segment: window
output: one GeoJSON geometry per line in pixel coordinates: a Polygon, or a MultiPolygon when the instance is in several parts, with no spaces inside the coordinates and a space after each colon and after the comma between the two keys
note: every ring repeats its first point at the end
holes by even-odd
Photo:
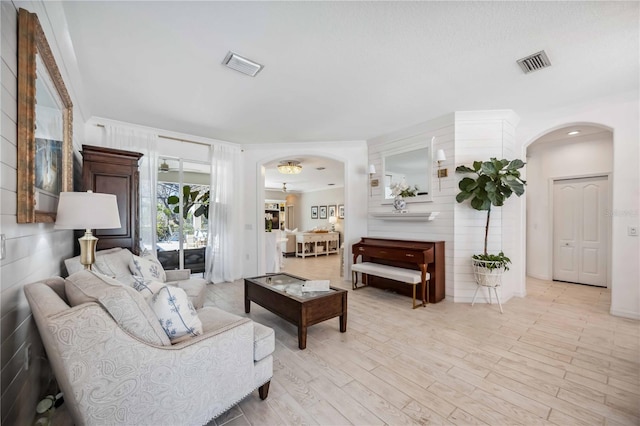
{"type": "Polygon", "coordinates": [[[205,252],[207,244],[209,195],[209,165],[202,163],[167,158],[161,160],[158,176],[157,195],[157,252],[158,258],[165,269],[180,269],[187,268],[194,272],[204,272],[205,252]]]}

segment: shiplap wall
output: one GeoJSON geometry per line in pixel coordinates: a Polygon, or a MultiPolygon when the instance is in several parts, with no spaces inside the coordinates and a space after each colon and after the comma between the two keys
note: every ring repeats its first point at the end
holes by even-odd
{"type": "Polygon", "coordinates": [[[434,135],[433,152],[443,148],[446,158],[441,167],[448,169],[448,177],[440,179],[441,189],[438,189],[437,164],[432,164],[431,173],[431,184],[432,202],[414,202],[408,197],[407,209],[411,212],[439,212],[435,220],[427,222],[410,222],[382,220],[368,215],[368,236],[384,238],[426,241],[445,241],[445,292],[447,299],[454,295],[453,279],[454,231],[454,212],[456,179],[454,169],[455,156],[454,147],[455,136],[454,115],[451,114],[413,127],[369,140],[369,164],[375,165],[376,173],[372,179],[378,179],[380,185],[369,189],[369,213],[393,211],[393,206],[383,200],[384,188],[383,157],[385,152],[406,149],[415,149],[416,145],[429,143],[434,135]]]}
{"type": "MultiPolygon", "coordinates": [[[[408,202],[407,207],[410,212],[440,212],[434,220],[429,222],[391,221],[368,217],[368,235],[372,237],[429,241],[445,240],[446,298],[456,302],[470,302],[476,289],[470,261],[473,254],[482,252],[487,212],[478,212],[467,205],[456,203],[457,185],[464,175],[456,175],[455,168],[459,165],[468,165],[477,160],[485,161],[492,157],[513,159],[517,157],[515,146],[515,126],[518,120],[512,111],[480,111],[475,112],[458,112],[386,135],[369,140],[369,163],[374,165],[377,173],[373,178],[379,180],[380,185],[371,189],[369,203],[369,213],[391,211],[393,206],[383,203],[383,157],[385,152],[404,148],[412,149],[419,138],[427,144],[434,135],[433,152],[443,148],[446,158],[441,167],[448,169],[448,177],[440,179],[441,189],[438,188],[437,167],[435,161],[431,168],[432,202],[408,202]]],[[[506,301],[514,295],[524,295],[524,283],[520,283],[516,278],[523,267],[518,229],[520,218],[521,203],[513,202],[502,208],[492,210],[489,240],[489,250],[493,252],[505,251],[512,258],[514,265],[504,278],[501,297],[506,301]]]]}
{"type": "MultiPolygon", "coordinates": [[[[473,161],[485,161],[493,157],[500,159],[505,158],[511,160],[517,157],[515,146],[515,126],[518,120],[517,116],[511,111],[480,111],[476,112],[456,112],[455,117],[455,141],[456,165],[472,165],[473,161]]],[[[486,220],[486,211],[476,211],[466,203],[461,204],[455,203],[455,227],[454,284],[455,290],[453,297],[455,302],[471,302],[476,288],[470,260],[473,254],[482,253],[486,220]]],[[[501,300],[506,301],[514,295],[524,293],[524,284],[517,281],[518,273],[523,266],[519,246],[519,234],[517,226],[520,219],[520,203],[511,199],[501,208],[492,208],[488,244],[488,252],[495,253],[502,251],[514,261],[510,269],[503,277],[501,292],[501,300]]],[[[456,182],[462,179],[465,175],[457,175],[456,182]]],[[[487,301],[479,296],[478,302],[487,301]]]]}
{"type": "Polygon", "coordinates": [[[43,352],[40,339],[23,292],[23,286],[27,283],[60,274],[62,260],[73,255],[73,231],[54,231],[51,224],[16,224],[17,110],[17,7],[11,2],[2,0],[0,13],[1,27],[1,87],[0,164],[0,232],[6,236],[6,258],[0,262],[1,364],[1,424],[32,424],[36,403],[42,397],[41,384],[50,374],[43,359],[43,352]],[[32,363],[28,371],[24,367],[24,351],[27,344],[32,344],[32,363]]]}

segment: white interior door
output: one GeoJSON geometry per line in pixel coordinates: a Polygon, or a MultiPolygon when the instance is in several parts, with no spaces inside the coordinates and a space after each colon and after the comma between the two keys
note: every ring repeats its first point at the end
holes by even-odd
{"type": "Polygon", "coordinates": [[[596,176],[584,178],[560,180],[554,181],[553,200],[553,279],[563,281],[607,287],[607,276],[608,248],[608,226],[605,213],[608,201],[608,176],[596,176]]]}

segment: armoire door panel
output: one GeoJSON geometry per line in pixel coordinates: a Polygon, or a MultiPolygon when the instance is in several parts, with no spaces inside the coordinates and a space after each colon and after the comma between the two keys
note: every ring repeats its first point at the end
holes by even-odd
{"type": "Polygon", "coordinates": [[[99,239],[96,249],[100,250],[115,247],[124,247],[137,254],[139,250],[139,211],[138,188],[139,182],[138,163],[143,154],[135,152],[83,145],[83,171],[82,171],[84,190],[93,190],[94,192],[116,194],[121,224],[121,229],[102,229],[94,230],[94,235],[99,239]]]}
{"type": "Polygon", "coordinates": [[[93,178],[94,184],[95,192],[104,193],[115,194],[117,199],[119,214],[120,216],[121,228],[115,229],[107,229],[97,230],[95,235],[99,238],[102,236],[108,236],[130,238],[132,227],[130,221],[130,215],[126,213],[131,210],[131,203],[130,194],[132,190],[132,181],[129,176],[108,176],[97,174],[93,178]]]}

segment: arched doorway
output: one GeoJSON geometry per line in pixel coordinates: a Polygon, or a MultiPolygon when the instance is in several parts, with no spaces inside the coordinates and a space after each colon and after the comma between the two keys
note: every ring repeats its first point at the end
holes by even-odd
{"type": "MultiPolygon", "coordinates": [[[[258,252],[262,251],[265,261],[265,272],[286,271],[291,264],[300,264],[299,246],[296,242],[296,233],[312,230],[327,231],[337,241],[329,253],[317,252],[312,257],[315,264],[321,263],[331,270],[332,275],[338,275],[341,267],[339,249],[341,242],[345,240],[346,224],[343,213],[345,201],[345,162],[324,156],[300,154],[296,155],[279,156],[264,162],[258,166],[262,170],[264,200],[258,200],[258,206],[265,204],[265,229],[258,227],[258,240],[264,239],[264,244],[259,243],[258,252]],[[288,174],[280,172],[277,167],[281,163],[298,163],[303,168],[299,174],[288,174]],[[277,251],[275,260],[270,248],[277,239],[281,253],[277,251]],[[273,265],[278,260],[280,265],[273,265]],[[269,228],[273,231],[265,233],[269,228]],[[272,235],[276,230],[277,236],[272,235]]],[[[302,262],[309,257],[302,256],[302,262]]],[[[324,245],[317,246],[324,250],[324,245]]]]}
{"type": "Polygon", "coordinates": [[[613,131],[608,127],[593,123],[568,123],[549,130],[531,142],[526,148],[527,157],[526,262],[526,275],[537,279],[563,281],[604,286],[611,286],[611,195],[610,186],[613,175],[613,131]],[[599,274],[598,278],[589,278],[595,273],[599,274]]]}

